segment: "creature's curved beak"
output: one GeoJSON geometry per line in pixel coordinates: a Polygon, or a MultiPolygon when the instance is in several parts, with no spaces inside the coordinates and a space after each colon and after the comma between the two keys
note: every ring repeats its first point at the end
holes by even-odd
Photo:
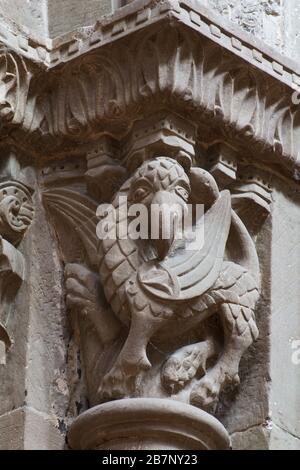
{"type": "Polygon", "coordinates": [[[184,208],[180,198],[174,194],[167,191],[158,191],[152,200],[151,207],[150,222],[149,226],[151,231],[150,236],[151,239],[159,260],[163,260],[171,251],[175,241],[179,225],[182,220],[184,208]]]}

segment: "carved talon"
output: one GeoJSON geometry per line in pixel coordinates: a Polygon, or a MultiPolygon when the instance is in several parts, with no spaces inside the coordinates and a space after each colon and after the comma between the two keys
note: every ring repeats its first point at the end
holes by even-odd
{"type": "Polygon", "coordinates": [[[209,411],[213,405],[217,402],[219,396],[220,390],[220,383],[213,377],[207,374],[207,376],[201,379],[197,385],[193,389],[190,395],[190,402],[191,404],[200,408],[204,410],[209,411]]]}
{"type": "Polygon", "coordinates": [[[115,365],[104,377],[98,390],[98,395],[101,402],[113,399],[119,399],[127,397],[131,397],[135,395],[137,384],[138,379],[139,375],[142,370],[138,365],[136,369],[136,374],[130,374],[125,368],[118,365],[115,365]]]}
{"type": "Polygon", "coordinates": [[[113,368],[110,372],[105,375],[100,386],[98,390],[98,394],[100,402],[109,400],[114,399],[120,399],[125,397],[129,395],[131,387],[132,377],[128,377],[118,368],[113,368]]]}
{"type": "Polygon", "coordinates": [[[207,360],[213,355],[215,354],[215,348],[213,343],[209,340],[186,347],[183,347],[168,359],[162,371],[162,381],[166,389],[172,393],[176,393],[185,387],[186,383],[190,381],[198,372],[202,375],[205,373],[207,360]]]}
{"type": "Polygon", "coordinates": [[[215,405],[219,398],[220,393],[223,387],[228,383],[235,385],[239,385],[239,377],[236,371],[224,369],[220,364],[218,364],[210,370],[193,388],[190,395],[190,400],[191,404],[207,411],[208,411],[215,405]]]}

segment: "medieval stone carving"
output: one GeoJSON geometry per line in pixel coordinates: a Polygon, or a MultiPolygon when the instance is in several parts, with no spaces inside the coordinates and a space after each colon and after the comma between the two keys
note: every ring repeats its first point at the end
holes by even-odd
{"type": "Polygon", "coordinates": [[[34,212],[31,198],[32,194],[31,190],[22,183],[12,180],[5,180],[0,183],[0,363],[5,364],[5,354],[11,345],[12,341],[11,337],[7,329],[7,324],[10,314],[11,304],[21,283],[24,279],[25,273],[25,264],[23,256],[19,250],[15,248],[21,240],[32,221],[34,212]]]}
{"type": "Polygon", "coordinates": [[[246,166],[239,171],[236,183],[231,187],[232,195],[232,206],[236,212],[246,225],[252,234],[253,233],[257,232],[271,212],[272,202],[272,188],[271,177],[267,172],[260,169],[249,166],[246,166]]]}
{"type": "Polygon", "coordinates": [[[32,221],[34,211],[31,198],[32,194],[31,190],[23,184],[16,181],[5,181],[0,184],[0,232],[2,236],[14,245],[17,245],[21,240],[32,221]]]}
{"type": "Polygon", "coordinates": [[[249,231],[253,234],[259,230],[271,211],[272,199],[272,176],[265,170],[257,166],[250,165],[246,163],[248,161],[241,162],[237,151],[223,142],[218,142],[207,149],[203,154],[201,159],[203,163],[217,181],[219,188],[226,189],[230,189],[232,196],[232,205],[235,211],[245,224],[249,231]]]}
{"type": "MultiPolygon", "coordinates": [[[[56,152],[66,137],[73,142],[79,137],[89,139],[91,135],[107,132],[118,139],[127,133],[136,119],[141,118],[141,111],[146,105],[153,112],[161,109],[162,97],[166,108],[176,107],[176,113],[184,115],[188,109],[191,120],[205,123],[235,144],[251,150],[252,159],[263,152],[263,158],[274,166],[280,163],[285,171],[297,178],[299,170],[299,108],[292,105],[291,96],[300,82],[299,78],[285,65],[254,48],[249,38],[242,41],[217,27],[209,16],[207,10],[202,10],[198,2],[164,2],[164,8],[160,8],[160,2],[132,2],[131,19],[135,8],[140,4],[148,8],[149,14],[143,21],[153,20],[153,24],[141,33],[137,31],[120,44],[113,44],[107,49],[102,37],[84,50],[88,54],[69,63],[63,68],[64,80],[61,80],[61,70],[57,66],[74,58],[74,53],[56,57],[54,50],[51,64],[39,64],[40,70],[33,80],[33,66],[24,58],[3,47],[1,72],[6,84],[2,88],[2,112],[13,131],[11,135],[18,145],[20,136],[27,139],[30,131],[30,140],[34,148],[40,150],[41,140],[48,149],[49,154],[56,152]],[[43,66],[51,68],[45,81],[43,66]],[[226,50],[219,45],[220,37],[226,44],[226,50]],[[269,74],[268,85],[264,78],[265,72],[269,74]]],[[[117,38],[118,24],[124,22],[124,33],[133,26],[129,21],[114,20],[113,15],[108,22],[113,38],[117,38]]],[[[127,8],[118,10],[118,15],[128,15],[127,8]]],[[[139,14],[135,12],[136,16],[135,29],[139,27],[139,14]]],[[[264,7],[268,12],[272,4],[264,2],[264,7]]]]}
{"type": "MultiPolygon", "coordinates": [[[[243,266],[223,264],[224,251],[229,232],[231,212],[229,193],[217,195],[216,184],[203,172],[194,170],[193,183],[198,187],[207,188],[207,199],[217,198],[206,213],[205,234],[205,249],[192,254],[185,247],[185,253],[173,252],[176,234],[171,232],[168,240],[158,240],[154,245],[155,254],[150,257],[141,265],[144,254],[131,242],[125,255],[117,240],[115,246],[109,246],[103,240],[102,251],[103,263],[100,268],[100,275],[107,299],[115,299],[114,312],[126,324],[130,323],[129,335],[121,352],[113,367],[104,378],[99,391],[105,397],[112,398],[119,394],[126,396],[136,390],[139,374],[150,366],[146,351],[149,341],[158,334],[172,335],[180,328],[193,328],[211,312],[219,309],[224,327],[225,345],[223,354],[217,363],[200,381],[192,385],[190,401],[205,408],[218,397],[220,390],[227,381],[237,380],[238,366],[241,355],[257,335],[253,312],[258,293],[256,255],[249,237],[247,248],[249,252],[243,266]]],[[[129,201],[143,201],[147,204],[186,204],[190,194],[190,182],[188,176],[176,162],[163,158],[143,164],[124,191],[129,197],[129,201]]],[[[171,391],[183,387],[194,378],[200,368],[205,371],[208,359],[216,354],[216,349],[208,336],[206,344],[200,343],[172,356],[165,364],[162,373],[163,384],[171,391]]],[[[233,223],[238,231],[244,229],[235,217],[233,223]]],[[[163,213],[161,223],[171,223],[165,221],[163,213]]]]}
{"type": "Polygon", "coordinates": [[[54,136],[67,135],[71,137],[84,134],[91,131],[95,121],[114,125],[114,134],[119,135],[131,126],[133,118],[138,115],[138,105],[143,106],[151,102],[151,108],[160,107],[160,97],[163,96],[165,104],[171,100],[179,111],[188,109],[192,116],[201,120],[210,120],[213,126],[225,124],[224,134],[240,142],[244,137],[258,147],[263,140],[266,158],[271,153],[292,155],[296,165],[298,157],[298,128],[299,110],[291,107],[291,95],[277,84],[267,90],[264,81],[258,72],[237,63],[234,57],[226,53],[217,45],[195,33],[194,39],[180,27],[167,30],[158,28],[146,35],[136,37],[122,49],[118,46],[108,53],[104,50],[90,55],[85,59],[77,62],[64,73],[68,77],[62,84],[59,74],[51,74],[49,85],[53,99],[49,103],[49,95],[47,87],[40,95],[35,113],[35,118],[31,124],[31,131],[54,136]],[[95,86],[89,86],[92,80],[95,86]],[[122,62],[122,68],[118,67],[122,62]]]}
{"type": "Polygon", "coordinates": [[[23,59],[13,52],[1,46],[0,51],[0,115],[4,122],[12,124],[23,124],[28,95],[28,93],[31,75],[23,59]]]}
{"type": "MultiPolygon", "coordinates": [[[[231,207],[230,193],[226,190],[220,192],[214,179],[207,171],[194,167],[184,169],[175,159],[160,157],[145,161],[121,187],[112,201],[112,207],[118,212],[114,225],[118,235],[129,224],[127,208],[140,201],[149,210],[156,204],[169,207],[174,203],[184,211],[171,213],[171,221],[164,212],[156,229],[159,234],[168,232],[168,239],[131,240],[129,232],[124,238],[108,238],[99,242],[96,238],[95,209],[84,195],[68,189],[49,189],[44,195],[46,203],[76,229],[89,254],[89,267],[98,266],[100,276],[81,264],[68,264],[66,268],[67,303],[76,316],[82,338],[91,403],[95,404],[118,398],[151,396],[176,398],[204,409],[210,409],[217,403],[219,395],[226,385],[239,383],[238,368],[241,357],[258,335],[254,314],[254,310],[259,292],[259,267],[254,245],[244,225],[231,207]],[[177,240],[179,219],[187,209],[191,210],[197,203],[205,205],[204,226],[204,246],[189,250],[191,242],[188,237],[184,242],[177,240]],[[166,352],[157,358],[157,350],[166,352]]],[[[189,230],[198,225],[200,220],[194,220],[189,230]]]]}
{"type": "Polygon", "coordinates": [[[278,30],[280,30],[282,17],[284,17],[279,15],[282,13],[282,5],[280,0],[208,0],[209,6],[213,8],[223,15],[224,15],[240,25],[247,31],[253,34],[259,35],[268,41],[268,36],[266,38],[267,28],[264,28],[264,20],[270,16],[277,19],[276,23],[278,30]]]}

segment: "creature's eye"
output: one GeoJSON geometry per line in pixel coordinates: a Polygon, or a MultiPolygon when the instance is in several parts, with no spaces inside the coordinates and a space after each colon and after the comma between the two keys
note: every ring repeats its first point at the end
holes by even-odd
{"type": "Polygon", "coordinates": [[[140,201],[144,199],[149,194],[149,190],[145,188],[138,188],[134,193],[134,197],[133,197],[135,201],[140,201]]]}
{"type": "Polygon", "coordinates": [[[189,195],[189,193],[187,189],[182,186],[176,186],[175,190],[178,195],[183,199],[186,201],[188,201],[189,195]]]}

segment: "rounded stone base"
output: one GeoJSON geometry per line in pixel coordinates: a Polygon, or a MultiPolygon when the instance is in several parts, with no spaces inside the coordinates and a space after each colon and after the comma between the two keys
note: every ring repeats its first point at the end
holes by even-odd
{"type": "Polygon", "coordinates": [[[142,398],[125,399],[109,402],[95,407],[85,412],[74,421],[68,433],[68,441],[71,449],[84,450],[88,449],[109,450],[199,450],[230,449],[230,440],[227,431],[219,421],[209,414],[192,406],[176,401],[166,399],[142,398]]]}

